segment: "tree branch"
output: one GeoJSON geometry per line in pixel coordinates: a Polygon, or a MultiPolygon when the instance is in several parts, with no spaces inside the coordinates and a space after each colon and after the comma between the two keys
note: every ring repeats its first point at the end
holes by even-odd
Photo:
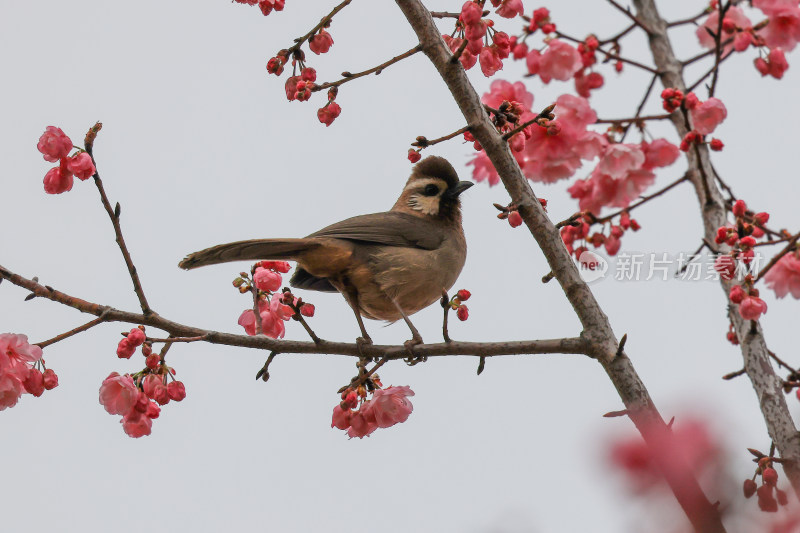
{"type": "MultiPolygon", "coordinates": [[[[288,340],[274,340],[263,335],[249,336],[208,330],[175,322],[156,314],[133,313],[94,303],[72,296],[16,274],[0,265],[0,276],[13,284],[28,290],[35,295],[68,306],[85,313],[96,315],[101,322],[121,322],[150,326],[168,332],[172,338],[152,340],[159,342],[190,342],[203,341],[207,343],[274,351],[285,354],[291,353],[316,354],[334,354],[358,357],[386,357],[391,360],[408,358],[408,351],[404,345],[366,345],[320,340],[316,343],[288,340]]],[[[555,339],[494,342],[456,342],[414,345],[414,354],[418,357],[428,357],[466,355],[484,357],[523,354],[578,354],[591,355],[591,348],[587,340],[581,337],[555,339]]]]}
{"type": "MultiPolygon", "coordinates": [[[[800,495],[800,436],[790,414],[779,378],[772,367],[762,330],[756,322],[752,328],[750,321],[742,318],[733,304],[728,300],[729,317],[741,342],[740,347],[748,376],[755,390],[770,438],[774,441],[784,461],[783,466],[786,474],[796,493],[800,495]]],[[[687,153],[689,169],[693,171],[690,177],[700,204],[705,240],[713,242],[717,229],[727,223],[727,213],[724,201],[715,181],[716,174],[710,162],[710,155],[706,146],[699,146],[687,153]]],[[[686,85],[682,75],[682,64],[675,56],[667,32],[667,25],[658,12],[654,0],[634,0],[638,17],[647,23],[654,32],[650,34],[649,45],[656,65],[662,73],[660,77],[664,87],[675,87],[686,92],[686,85]]],[[[681,115],[676,113],[671,119],[681,139],[689,130],[681,115]]],[[[730,290],[730,282],[720,279],[721,287],[727,297],[730,290]]],[[[723,251],[727,251],[728,246],[722,245],[723,251]]]]}
{"type": "Polygon", "coordinates": [[[625,405],[631,418],[650,447],[657,452],[660,461],[669,458],[670,464],[682,466],[668,468],[666,463],[662,464],[665,477],[690,520],[699,532],[725,532],[716,508],[709,502],[691,471],[670,443],[672,434],[661,417],[629,358],[623,353],[617,355],[618,343],[608,320],[589,288],[583,280],[565,247],[559,233],[547,216],[512,155],[507,142],[494,126],[484,111],[480,99],[461,65],[450,62],[451,54],[427,10],[420,0],[395,0],[418,36],[424,52],[439,73],[468,123],[474,127],[470,131],[486,152],[529,230],[544,254],[554,275],[584,327],[583,337],[590,343],[592,353],[602,365],[625,405]]]}

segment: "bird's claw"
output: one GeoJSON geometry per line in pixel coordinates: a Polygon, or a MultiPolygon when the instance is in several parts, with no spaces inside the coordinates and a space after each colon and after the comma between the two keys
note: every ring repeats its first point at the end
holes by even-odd
{"type": "Polygon", "coordinates": [[[364,352],[364,347],[373,345],[372,339],[368,335],[365,337],[357,337],[356,342],[359,353],[360,356],[365,357],[364,352]]]}
{"type": "Polygon", "coordinates": [[[413,366],[419,363],[427,361],[427,356],[417,356],[414,352],[414,346],[424,343],[421,337],[415,335],[413,338],[404,342],[405,348],[409,355],[409,356],[403,360],[410,366],[413,366]]]}

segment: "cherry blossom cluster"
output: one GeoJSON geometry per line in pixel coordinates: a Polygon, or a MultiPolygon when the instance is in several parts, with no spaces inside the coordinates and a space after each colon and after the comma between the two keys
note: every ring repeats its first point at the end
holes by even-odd
{"type": "Polygon", "coordinates": [[[777,488],[778,478],[778,473],[773,467],[773,458],[751,449],[750,452],[756,455],[757,468],[753,478],[745,480],[743,484],[743,491],[745,498],[750,498],[756,494],[759,509],[764,512],[778,512],[779,505],[784,506],[788,505],[788,497],[785,491],[777,488]],[[757,485],[756,478],[761,476],[761,485],[757,485]]]}
{"type": "Polygon", "coordinates": [[[390,386],[383,389],[377,376],[372,376],[366,381],[366,385],[360,385],[356,389],[348,388],[342,392],[340,404],[334,407],[331,426],[346,431],[348,436],[362,438],[369,435],[379,428],[387,428],[406,421],[413,410],[413,406],[408,397],[416,395],[408,386],[390,386]],[[367,399],[368,393],[372,394],[371,399],[367,399]]]}
{"type": "Polygon", "coordinates": [[[285,0],[233,0],[234,2],[253,6],[254,5],[258,5],[262,12],[264,16],[269,15],[273,10],[278,11],[283,11],[285,4],[285,0]]]}
{"type": "MultiPolygon", "coordinates": [[[[769,219],[769,214],[765,212],[754,213],[747,210],[746,203],[742,200],[738,200],[731,206],[731,211],[736,219],[734,225],[719,227],[714,241],[718,244],[725,244],[731,247],[731,252],[718,255],[714,267],[723,279],[731,280],[735,277],[738,262],[746,266],[753,262],[755,254],[756,239],[765,236],[764,227],[769,219]]],[[[748,274],[744,279],[743,285],[734,285],[730,290],[729,297],[732,303],[737,304],[740,315],[747,320],[758,320],[762,314],[767,311],[767,304],[760,297],[758,289],[753,287],[754,280],[752,275],[748,274]]]]}
{"type": "Polygon", "coordinates": [[[117,414],[122,416],[121,422],[125,433],[135,438],[151,434],[152,420],[159,417],[161,406],[166,405],[170,400],[181,401],[186,395],[184,383],[174,379],[175,369],[166,365],[164,358],[152,351],[152,343],[147,340],[144,325],[131,329],[119,343],[116,352],[119,358],[129,359],[139,346],[145,359],[145,369],[133,375],[113,372],[104,380],[100,388],[100,402],[109,414],[117,414]]]}
{"type": "Polygon", "coordinates": [[[27,336],[22,334],[0,333],[0,411],[16,406],[23,393],[27,393],[37,397],[41,396],[45,390],[50,390],[58,386],[58,377],[52,369],[45,368],[42,356],[42,350],[39,346],[29,344],[27,336]]]}
{"type": "Polygon", "coordinates": [[[53,168],[47,172],[44,178],[44,191],[49,194],[58,194],[72,190],[74,176],[83,181],[94,175],[96,171],[93,161],[90,155],[81,149],[69,156],[73,146],[71,139],[59,128],[54,126],[48,126],[38,141],[37,148],[43,155],[44,159],[49,162],[59,162],[58,166],[53,168]]]}
{"type": "MultiPolygon", "coordinates": [[[[682,99],[682,104],[689,112],[694,128],[686,134],[682,140],[680,146],[681,151],[687,152],[693,144],[700,144],[705,143],[705,136],[713,132],[719,124],[723,122],[727,116],[727,109],[722,101],[714,97],[701,102],[694,93],[690,92],[682,99]]],[[[666,109],[668,101],[674,102],[680,92],[675,89],[665,89],[662,95],[666,109]]],[[[710,148],[715,151],[720,151],[723,147],[723,142],[715,138],[708,143],[710,148]]]]}
{"type": "Polygon", "coordinates": [[[567,189],[573,198],[578,199],[580,210],[599,214],[603,207],[614,207],[625,208],[655,182],[655,169],[671,165],[679,158],[679,151],[677,147],[665,139],[657,139],[652,142],[643,141],[637,144],[612,142],[603,136],[604,142],[599,143],[598,163],[588,178],[577,181],[567,189]]]}
{"type": "Polygon", "coordinates": [[[591,232],[592,225],[598,221],[589,213],[583,213],[570,224],[562,227],[560,231],[561,236],[568,251],[577,259],[581,259],[582,255],[587,252],[590,245],[596,249],[603,246],[607,254],[612,256],[617,254],[621,247],[621,239],[625,232],[629,230],[638,231],[641,227],[635,219],[631,219],[628,211],[623,211],[619,216],[618,224],[602,223],[599,231],[591,232]]]}
{"type": "Polygon", "coordinates": [[[134,438],[150,435],[152,430],[152,420],[160,417],[161,407],[172,400],[181,402],[186,396],[185,387],[182,382],[174,380],[174,370],[162,362],[156,370],[148,368],[138,373],[121,375],[117,372],[112,372],[103,382],[99,390],[99,402],[110,415],[122,415],[121,423],[125,433],[134,438]],[[172,380],[169,384],[165,384],[168,378],[172,380]]]}
{"type": "MultiPolygon", "coordinates": [[[[509,36],[504,32],[495,30],[493,21],[489,19],[483,19],[483,1],[475,1],[469,0],[464,3],[453,34],[442,36],[454,55],[459,53],[458,58],[464,68],[468,71],[480,60],[481,70],[486,77],[490,77],[503,68],[502,60],[509,57],[512,45],[509,36]],[[490,37],[493,44],[487,44],[490,37]]],[[[502,17],[513,18],[522,14],[523,7],[521,0],[492,0],[492,4],[499,9],[495,12],[502,17]]]]}
{"type": "MultiPolygon", "coordinates": [[[[595,122],[598,118],[585,98],[566,94],[559,97],[555,104],[556,118],[545,125],[534,123],[509,139],[513,155],[527,178],[533,181],[551,183],[571,177],[582,164],[582,159],[594,159],[607,142],[603,136],[587,130],[587,126],[595,122]]],[[[494,80],[489,91],[482,96],[482,103],[496,109],[506,102],[511,103],[511,109],[521,110],[518,121],[525,124],[538,116],[532,110],[534,95],[527,91],[522,82],[511,83],[503,80],[494,80]]],[[[473,166],[473,179],[477,181],[487,181],[490,186],[500,183],[499,176],[480,145],[475,143],[474,148],[479,151],[468,164],[473,166]]]]}
{"type": "MultiPolygon", "coordinates": [[[[316,70],[305,65],[305,53],[298,46],[303,43],[299,43],[290,49],[283,49],[267,61],[267,72],[279,76],[283,73],[286,64],[291,62],[293,73],[285,82],[285,93],[289,101],[308,101],[316,87],[316,70]],[[300,74],[296,73],[299,68],[300,74]]],[[[328,101],[317,113],[318,120],[329,127],[342,111],[338,103],[334,102],[338,92],[337,88],[333,87],[328,92],[328,101]]],[[[308,45],[310,50],[318,55],[328,52],[333,44],[333,40],[330,34],[323,27],[308,39],[308,45]]]]}
{"type": "MultiPolygon", "coordinates": [[[[768,18],[763,22],[753,25],[742,9],[736,6],[728,6],[722,20],[722,34],[718,37],[724,45],[722,49],[724,54],[734,52],[743,52],[752,46],[759,50],[759,57],[754,60],[754,66],[762,76],[771,76],[780,80],[789,66],[786,60],[784,52],[793,50],[800,41],[800,7],[797,0],[753,0],[752,6],[761,10],[768,18]]],[[[714,0],[712,4],[713,10],[696,32],[700,45],[709,49],[715,49],[720,15],[718,2],[714,0]]]]}
{"type": "Polygon", "coordinates": [[[469,311],[467,306],[463,302],[467,301],[471,296],[471,292],[465,289],[460,289],[446,304],[446,306],[455,311],[459,320],[466,321],[469,316],[469,311]]]}
{"type": "MultiPolygon", "coordinates": [[[[282,284],[282,274],[288,272],[291,268],[288,262],[282,261],[262,261],[256,264],[252,278],[245,272],[241,272],[239,277],[234,280],[233,284],[241,293],[254,292],[257,298],[262,332],[266,336],[276,339],[285,337],[285,323],[295,315],[295,307],[304,316],[310,317],[314,315],[315,308],[312,304],[304,303],[299,299],[295,297],[286,288],[280,295],[278,292],[282,284]]],[[[242,311],[237,323],[242,326],[248,335],[256,335],[257,323],[253,308],[242,311]]]]}
{"type": "Polygon", "coordinates": [[[722,465],[719,460],[721,454],[719,445],[710,431],[706,422],[697,418],[687,417],[670,429],[671,442],[657,446],[647,445],[640,436],[619,439],[612,443],[609,450],[609,459],[611,464],[625,474],[636,491],[645,491],[656,488],[664,481],[663,469],[669,469],[673,465],[678,466],[681,462],[699,475],[704,474],[708,477],[716,477],[722,465]]]}

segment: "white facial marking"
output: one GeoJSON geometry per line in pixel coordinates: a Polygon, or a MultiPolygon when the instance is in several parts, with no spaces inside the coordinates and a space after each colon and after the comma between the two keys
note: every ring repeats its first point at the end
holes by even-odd
{"type": "Polygon", "coordinates": [[[408,196],[408,206],[412,209],[427,215],[437,215],[439,212],[440,198],[447,185],[443,180],[436,178],[421,178],[406,185],[405,190],[413,192],[408,196]],[[429,196],[425,195],[423,192],[428,185],[435,185],[438,189],[437,195],[429,196]]]}

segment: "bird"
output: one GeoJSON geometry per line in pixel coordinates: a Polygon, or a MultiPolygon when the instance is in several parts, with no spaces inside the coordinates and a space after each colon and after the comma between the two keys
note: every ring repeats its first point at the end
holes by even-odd
{"type": "Polygon", "coordinates": [[[470,181],[461,181],[452,165],[440,156],[428,156],[415,165],[398,199],[389,211],[355,216],[330,225],[303,238],[275,238],[247,240],[218,245],[187,255],[178,265],[187,270],[204,266],[243,260],[289,260],[298,263],[289,285],[295,288],[326,292],[340,292],[354,312],[361,332],[357,342],[371,345],[372,341],[366,330],[362,317],[391,323],[403,319],[411,330],[412,338],[406,343],[418,344],[423,342],[419,333],[408,317],[436,302],[453,286],[465,263],[467,248],[462,222],[460,195],[474,184],[470,181]]]}

